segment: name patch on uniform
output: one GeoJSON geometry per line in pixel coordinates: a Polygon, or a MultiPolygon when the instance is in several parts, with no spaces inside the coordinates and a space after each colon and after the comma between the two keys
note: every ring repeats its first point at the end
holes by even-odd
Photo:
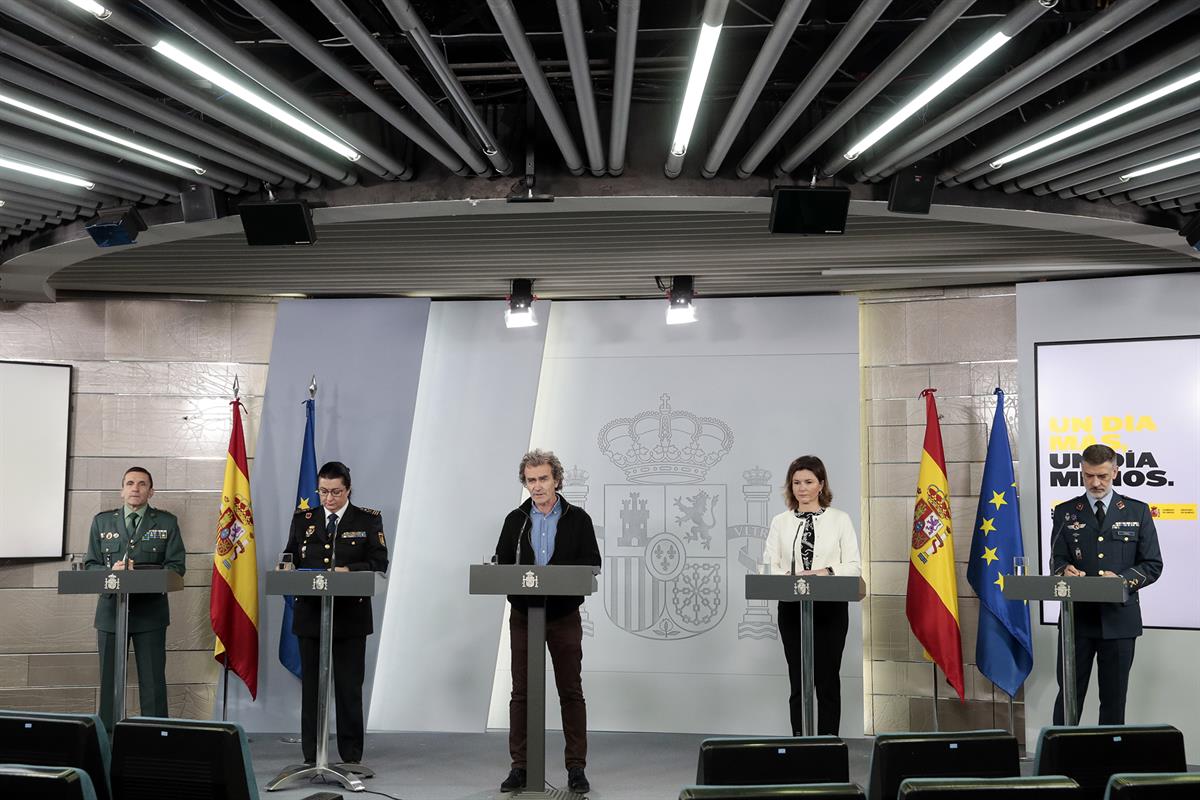
{"type": "Polygon", "coordinates": [[[365,539],[367,535],[365,531],[345,531],[340,534],[340,538],[345,539],[365,539]]]}
{"type": "Polygon", "coordinates": [[[1140,528],[1140,521],[1117,521],[1112,524],[1112,528],[1140,528]]]}

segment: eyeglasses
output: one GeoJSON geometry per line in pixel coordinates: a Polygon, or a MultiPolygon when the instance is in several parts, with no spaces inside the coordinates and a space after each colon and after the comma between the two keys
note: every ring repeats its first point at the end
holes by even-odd
{"type": "Polygon", "coordinates": [[[347,489],[343,488],[333,489],[320,488],[317,490],[319,496],[324,497],[328,496],[338,498],[346,494],[347,489]]]}

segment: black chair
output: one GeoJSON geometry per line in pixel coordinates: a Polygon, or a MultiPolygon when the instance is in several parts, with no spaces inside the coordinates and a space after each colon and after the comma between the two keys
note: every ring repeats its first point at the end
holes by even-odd
{"type": "Polygon", "coordinates": [[[866,800],[862,788],[852,783],[825,783],[823,784],[793,785],[696,786],[684,787],[679,796],[679,800],[866,800]]]}
{"type": "Polygon", "coordinates": [[[696,780],[698,785],[715,786],[782,785],[821,783],[849,783],[849,761],[847,744],[835,736],[810,737],[736,738],[711,738],[701,741],[696,780]]]}
{"type": "Polygon", "coordinates": [[[75,768],[86,772],[97,800],[110,800],[109,764],[110,758],[108,735],[97,715],[93,714],[0,711],[0,763],[75,768]]]}
{"type": "Polygon", "coordinates": [[[985,778],[1020,777],[1018,742],[1014,736],[1000,729],[963,732],[913,733],[880,734],[876,738],[870,765],[867,796],[869,800],[895,800],[902,782],[910,778],[937,777],[955,778],[962,777],[985,778]]]}
{"type": "Polygon", "coordinates": [[[0,797],[24,800],[96,800],[97,796],[88,774],[82,770],[74,767],[67,767],[32,765],[0,764],[0,797]]]}
{"type": "Polygon", "coordinates": [[[976,797],[982,800],[1077,800],[1078,785],[1075,781],[1063,776],[1032,776],[1012,778],[916,778],[903,781],[899,789],[898,800],[971,800],[976,797]]]}
{"type": "Polygon", "coordinates": [[[1116,774],[1111,777],[1104,796],[1105,800],[1193,800],[1200,797],[1200,773],[1178,772],[1180,773],[1126,773],[1116,774]]]}
{"type": "Polygon", "coordinates": [[[1102,800],[1111,775],[1119,773],[1152,773],[1187,772],[1183,735],[1179,730],[1170,725],[1136,725],[1116,726],[1105,725],[1089,727],[1055,726],[1044,728],[1039,737],[1035,758],[1034,775],[1066,775],[1079,783],[1081,800],[1102,800]]]}
{"type": "Polygon", "coordinates": [[[245,733],[238,723],[171,719],[146,717],[129,719],[115,724],[112,757],[112,785],[114,796],[122,800],[170,800],[175,797],[190,800],[259,800],[259,795],[251,764],[245,733]]]}

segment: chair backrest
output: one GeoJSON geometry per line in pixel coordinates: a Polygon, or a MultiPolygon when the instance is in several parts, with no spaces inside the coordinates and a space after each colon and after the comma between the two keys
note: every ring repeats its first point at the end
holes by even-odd
{"type": "Polygon", "coordinates": [[[862,788],[852,783],[825,783],[823,784],[788,785],[696,786],[684,787],[679,796],[679,800],[866,800],[862,788]]]}
{"type": "Polygon", "coordinates": [[[96,714],[0,711],[0,763],[79,768],[87,774],[98,800],[111,800],[109,773],[110,767],[110,755],[108,735],[96,714]]]}
{"type": "Polygon", "coordinates": [[[1200,797],[1200,773],[1176,772],[1178,773],[1122,773],[1111,776],[1104,796],[1106,800],[1193,800],[1200,797]]]}
{"type": "Polygon", "coordinates": [[[1043,729],[1039,737],[1035,760],[1034,773],[1040,775],[1063,775],[1073,778],[1080,786],[1080,800],[1102,800],[1111,775],[1118,773],[1134,773],[1186,772],[1187,766],[1182,732],[1170,725],[1138,725],[1116,726],[1104,725],[1087,727],[1053,726],[1043,729]]]}
{"type": "Polygon", "coordinates": [[[876,738],[869,771],[868,800],[895,800],[901,783],[908,778],[933,777],[1018,777],[1020,773],[1018,743],[1014,736],[1001,729],[960,732],[940,732],[879,734],[876,738]]]}
{"type": "Polygon", "coordinates": [[[1077,800],[1078,783],[1064,776],[1028,776],[1011,778],[916,778],[903,781],[898,792],[898,800],[983,800],[1077,800]]]}
{"type": "Polygon", "coordinates": [[[117,723],[114,730],[112,761],[112,783],[114,795],[121,800],[156,800],[186,797],[190,800],[258,800],[259,796],[244,731],[238,723],[139,717],[117,723]]]}
{"type": "Polygon", "coordinates": [[[75,767],[9,764],[0,764],[0,797],[26,800],[32,798],[39,800],[96,800],[97,796],[91,780],[86,772],[75,767]]]}
{"type": "Polygon", "coordinates": [[[779,785],[821,783],[849,783],[849,759],[847,746],[840,738],[833,736],[809,737],[737,738],[711,738],[701,741],[697,770],[696,783],[700,785],[779,785]]]}

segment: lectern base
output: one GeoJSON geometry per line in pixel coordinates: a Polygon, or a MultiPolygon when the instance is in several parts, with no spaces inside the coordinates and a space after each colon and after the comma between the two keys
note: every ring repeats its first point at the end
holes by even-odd
{"type": "Polygon", "coordinates": [[[370,779],[375,777],[375,772],[370,768],[360,763],[351,763],[341,762],[335,765],[335,766],[364,779],[370,779]]]}
{"type": "MultiPolygon", "coordinates": [[[[586,796],[568,790],[560,789],[538,791],[524,790],[507,795],[515,800],[583,800],[586,796]]],[[[501,798],[506,795],[500,795],[501,798]]]]}
{"type": "Polygon", "coordinates": [[[287,767],[266,785],[266,791],[274,791],[282,788],[287,784],[311,779],[319,776],[333,779],[342,785],[345,789],[355,792],[365,791],[365,787],[360,779],[343,765],[309,765],[301,764],[287,767]]]}

